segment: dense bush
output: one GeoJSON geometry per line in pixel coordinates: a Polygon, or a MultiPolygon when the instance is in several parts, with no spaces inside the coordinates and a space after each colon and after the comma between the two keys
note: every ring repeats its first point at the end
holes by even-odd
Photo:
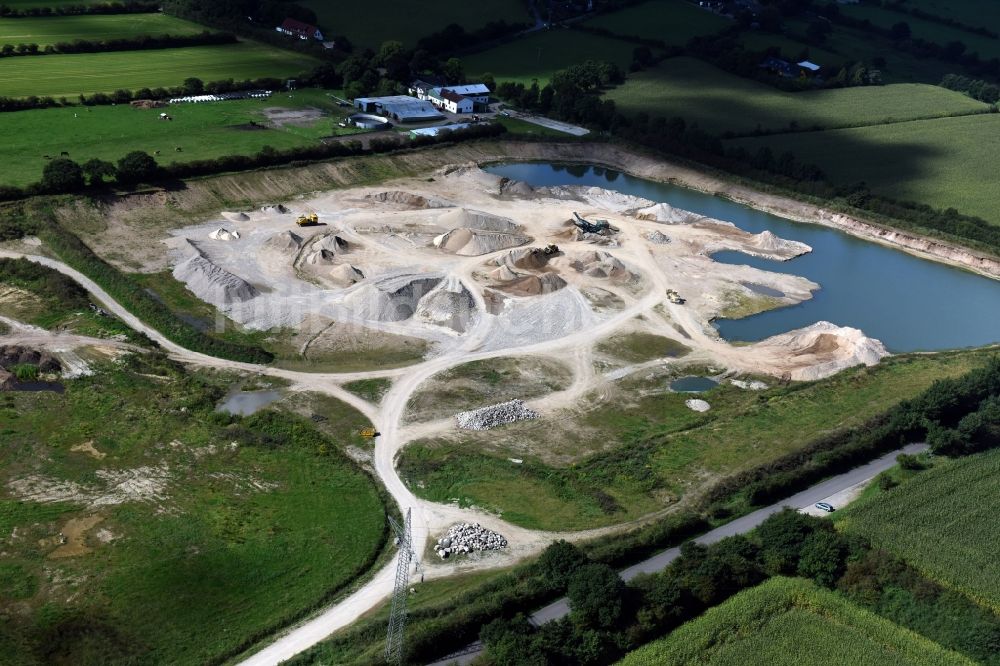
{"type": "Polygon", "coordinates": [[[7,18],[93,14],[104,15],[108,14],[153,13],[159,11],[160,2],[156,1],[151,2],[143,0],[129,0],[125,2],[106,2],[90,4],[58,4],[54,6],[49,6],[18,8],[5,4],[0,4],[0,17],[7,18]]]}

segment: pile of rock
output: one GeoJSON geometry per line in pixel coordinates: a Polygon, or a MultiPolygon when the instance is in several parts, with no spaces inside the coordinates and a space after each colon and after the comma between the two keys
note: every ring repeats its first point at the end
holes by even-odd
{"type": "Polygon", "coordinates": [[[61,371],[61,364],[56,358],[47,352],[35,350],[17,345],[0,346],[0,368],[9,369],[19,365],[37,365],[41,373],[56,373],[61,371]]]}
{"type": "Polygon", "coordinates": [[[527,407],[521,399],[516,399],[506,402],[474,410],[463,412],[456,415],[457,424],[459,428],[463,429],[480,431],[519,421],[535,419],[540,415],[527,407]]]}
{"type": "Polygon", "coordinates": [[[505,537],[498,533],[483,527],[477,523],[459,523],[450,528],[444,537],[438,540],[434,548],[437,555],[442,559],[447,559],[450,555],[465,554],[484,551],[497,551],[507,548],[508,543],[505,537]]]}

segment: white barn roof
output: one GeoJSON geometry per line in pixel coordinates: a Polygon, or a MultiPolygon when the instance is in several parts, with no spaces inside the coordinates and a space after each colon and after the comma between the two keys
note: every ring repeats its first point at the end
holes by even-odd
{"type": "Polygon", "coordinates": [[[820,65],[819,65],[807,60],[805,60],[798,63],[797,62],[798,66],[802,67],[811,71],[817,71],[820,69],[820,65]]]}
{"type": "Polygon", "coordinates": [[[484,84],[479,83],[477,84],[472,84],[453,86],[445,86],[447,89],[464,96],[476,96],[489,95],[490,92],[488,87],[484,84]]]}

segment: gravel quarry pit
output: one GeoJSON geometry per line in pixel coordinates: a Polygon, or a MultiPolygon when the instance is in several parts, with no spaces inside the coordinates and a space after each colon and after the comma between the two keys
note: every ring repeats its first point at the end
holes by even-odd
{"type": "MultiPolygon", "coordinates": [[[[360,328],[391,340],[419,340],[426,346],[428,358],[457,353],[496,353],[554,342],[604,327],[615,328],[621,315],[651,314],[650,331],[678,340],[725,367],[760,374],[803,376],[825,374],[883,353],[845,328],[825,331],[836,342],[819,344],[807,335],[734,347],[719,339],[711,323],[749,283],[783,294],[772,305],[792,305],[810,298],[820,286],[800,276],[716,263],[709,255],[724,248],[783,261],[812,250],[808,246],[779,238],[768,232],[749,234],[726,222],[598,187],[567,186],[534,188],[488,174],[474,165],[454,165],[414,178],[327,192],[290,202],[282,209],[267,207],[248,212],[220,212],[216,219],[172,231],[167,243],[175,276],[198,296],[250,330],[297,329],[320,320],[360,328]],[[586,220],[608,220],[617,232],[585,233],[571,223],[576,213],[586,220]],[[297,227],[297,216],[316,212],[319,225],[297,227]],[[676,290],[686,301],[683,306],[666,301],[666,289],[676,290]]],[[[315,337],[328,347],[336,346],[334,327],[315,337]]],[[[318,343],[301,340],[304,350],[318,343]]]]}

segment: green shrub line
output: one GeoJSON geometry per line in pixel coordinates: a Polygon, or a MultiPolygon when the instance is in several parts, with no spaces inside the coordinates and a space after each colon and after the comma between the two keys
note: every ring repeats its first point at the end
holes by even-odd
{"type": "Polygon", "coordinates": [[[41,47],[34,43],[22,44],[6,44],[0,47],[0,58],[69,54],[178,48],[196,46],[234,44],[238,41],[235,35],[227,33],[213,33],[206,30],[201,33],[192,35],[174,35],[166,34],[102,40],[88,40],[78,39],[71,42],[59,42],[41,47]]]}
{"type": "Polygon", "coordinates": [[[80,239],[70,231],[53,222],[42,225],[38,232],[39,237],[68,265],[89,277],[125,308],[173,342],[190,350],[229,360],[260,364],[270,363],[274,358],[273,354],[260,348],[236,344],[208,336],[178,318],[164,305],[152,297],[138,284],[99,257],[80,239]]]}
{"type": "Polygon", "coordinates": [[[0,4],[0,17],[13,19],[27,17],[66,16],[85,15],[91,14],[100,15],[143,13],[154,13],[160,11],[161,2],[155,1],[151,2],[143,0],[128,0],[124,2],[107,2],[91,4],[73,4],[57,5],[53,7],[33,7],[18,9],[6,4],[0,4]]]}

